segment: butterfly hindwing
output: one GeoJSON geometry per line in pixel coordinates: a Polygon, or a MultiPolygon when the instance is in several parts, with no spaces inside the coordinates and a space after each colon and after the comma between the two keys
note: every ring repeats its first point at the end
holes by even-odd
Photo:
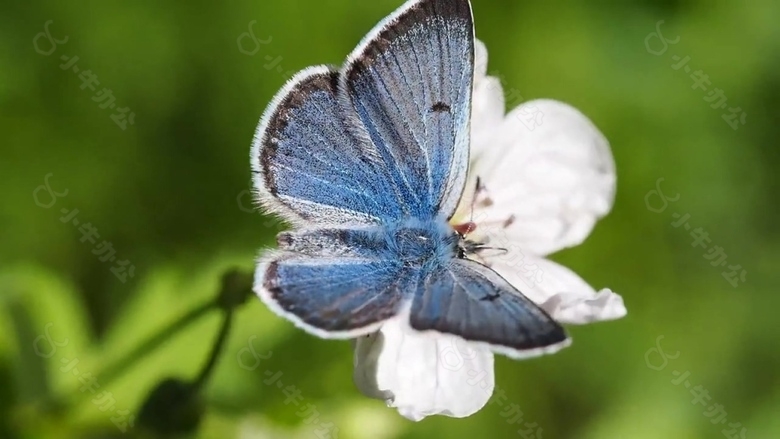
{"type": "Polygon", "coordinates": [[[490,268],[473,261],[462,259],[453,261],[450,265],[432,273],[420,283],[411,308],[410,323],[412,328],[421,331],[431,330],[456,335],[468,341],[488,344],[494,351],[515,358],[520,358],[555,352],[569,344],[569,340],[563,328],[529,299],[524,296],[490,268]]]}
{"type": "Polygon", "coordinates": [[[366,136],[372,141],[381,160],[387,164],[395,193],[406,208],[405,214],[422,219],[439,215],[449,218],[453,213],[462,193],[467,171],[474,55],[474,33],[471,9],[468,0],[417,0],[409,2],[377,26],[351,55],[342,71],[340,87],[344,106],[357,114],[361,125],[352,127],[361,137],[366,136]]]}
{"type": "Polygon", "coordinates": [[[279,238],[280,251],[266,256],[261,260],[256,273],[255,289],[270,308],[293,321],[308,331],[324,337],[343,337],[350,338],[369,333],[384,321],[397,315],[410,298],[416,284],[418,275],[397,262],[386,257],[386,245],[375,233],[358,230],[338,229],[322,229],[283,233],[279,238]]]}

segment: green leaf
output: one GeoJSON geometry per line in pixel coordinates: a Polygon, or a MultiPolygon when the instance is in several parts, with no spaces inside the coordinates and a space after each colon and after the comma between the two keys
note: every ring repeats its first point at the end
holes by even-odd
{"type": "Polygon", "coordinates": [[[0,299],[0,326],[4,329],[0,335],[0,353],[11,356],[16,378],[15,382],[20,400],[29,402],[40,398],[49,393],[49,386],[54,393],[78,386],[78,380],[70,373],[61,372],[60,367],[72,361],[85,359],[90,347],[87,325],[87,315],[72,286],[48,270],[37,266],[21,264],[3,269],[0,273],[0,291],[5,292],[0,299]]]}

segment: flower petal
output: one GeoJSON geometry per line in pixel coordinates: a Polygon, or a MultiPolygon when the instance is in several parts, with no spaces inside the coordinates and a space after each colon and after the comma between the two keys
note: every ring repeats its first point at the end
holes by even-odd
{"type": "MultiPolygon", "coordinates": [[[[476,222],[497,225],[506,228],[506,233],[524,249],[538,255],[544,255],[582,243],[591,231],[597,220],[608,213],[613,204],[616,180],[614,161],[607,141],[597,128],[579,111],[564,103],[548,100],[538,100],[524,103],[508,114],[500,127],[494,127],[489,146],[479,151],[480,155],[472,155],[472,172],[483,180],[488,201],[477,206],[475,213],[476,222]]],[[[478,145],[482,142],[474,138],[472,143],[478,145]]]]}
{"type": "Polygon", "coordinates": [[[487,62],[487,50],[482,42],[478,40],[475,43],[475,73],[472,100],[471,133],[471,159],[478,155],[489,146],[492,135],[503,122],[505,113],[505,105],[502,86],[498,78],[486,76],[487,62]]]}
{"type": "Polygon", "coordinates": [[[567,268],[550,260],[522,254],[518,249],[510,248],[507,254],[486,258],[489,265],[497,272],[525,295],[539,305],[555,320],[566,324],[581,324],[618,319],[628,314],[621,296],[606,288],[597,292],[579,276],[567,268]]]}
{"type": "Polygon", "coordinates": [[[485,44],[479,39],[475,39],[474,58],[474,71],[475,79],[478,80],[486,76],[487,71],[488,59],[488,52],[485,44]]]}
{"type": "MultiPolygon", "coordinates": [[[[474,84],[472,101],[470,161],[482,156],[484,151],[488,149],[493,142],[492,137],[503,123],[505,112],[505,104],[502,86],[498,78],[487,76],[488,53],[484,44],[479,40],[475,40],[475,59],[474,84]]],[[[469,170],[466,184],[457,209],[453,217],[454,222],[466,221],[471,213],[472,199],[476,185],[477,175],[469,170]]]]}
{"type": "Polygon", "coordinates": [[[408,324],[408,315],[402,315],[385,323],[379,332],[356,340],[354,352],[354,380],[359,389],[367,396],[385,400],[389,406],[397,408],[401,415],[413,421],[418,421],[429,415],[444,415],[454,417],[466,417],[480,410],[489,399],[494,389],[493,354],[485,348],[472,346],[458,337],[430,332],[423,333],[412,330],[408,324]]]}
{"type": "Polygon", "coordinates": [[[622,297],[608,289],[603,289],[591,297],[583,297],[577,294],[567,293],[561,293],[550,298],[540,306],[557,321],[570,324],[583,324],[618,319],[624,317],[627,313],[622,297]]]}

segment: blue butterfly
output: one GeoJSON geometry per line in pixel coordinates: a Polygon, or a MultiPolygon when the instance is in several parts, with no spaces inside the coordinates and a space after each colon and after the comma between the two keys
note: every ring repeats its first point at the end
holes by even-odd
{"type": "Polygon", "coordinates": [[[309,67],[293,77],[274,98],[258,126],[251,153],[255,192],[265,210],[292,224],[293,230],[278,235],[278,250],[266,252],[258,262],[254,290],[271,309],[312,334],[327,338],[354,338],[372,333],[390,318],[406,314],[413,330],[452,334],[472,342],[488,344],[493,351],[518,358],[556,350],[569,342],[564,329],[535,304],[488,267],[468,258],[480,245],[469,241],[449,224],[464,191],[469,161],[471,101],[474,69],[474,26],[469,0],[411,0],[376,26],[362,41],[339,70],[327,66],[309,67]]]}

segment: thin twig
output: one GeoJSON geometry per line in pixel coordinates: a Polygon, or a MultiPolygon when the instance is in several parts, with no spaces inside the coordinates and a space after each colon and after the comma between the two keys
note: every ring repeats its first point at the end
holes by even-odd
{"type": "Polygon", "coordinates": [[[215,343],[212,348],[209,358],[199,374],[193,382],[193,388],[200,389],[207,379],[213,370],[226,341],[232,325],[233,315],[232,309],[224,311],[225,314],[221,328],[215,343]]]}
{"type": "Polygon", "coordinates": [[[166,328],[127,354],[122,358],[106,368],[103,372],[99,374],[101,385],[105,385],[123,374],[131,366],[140,359],[156,349],[179,332],[203,316],[216,307],[216,303],[213,299],[194,309],[166,328]]]}

